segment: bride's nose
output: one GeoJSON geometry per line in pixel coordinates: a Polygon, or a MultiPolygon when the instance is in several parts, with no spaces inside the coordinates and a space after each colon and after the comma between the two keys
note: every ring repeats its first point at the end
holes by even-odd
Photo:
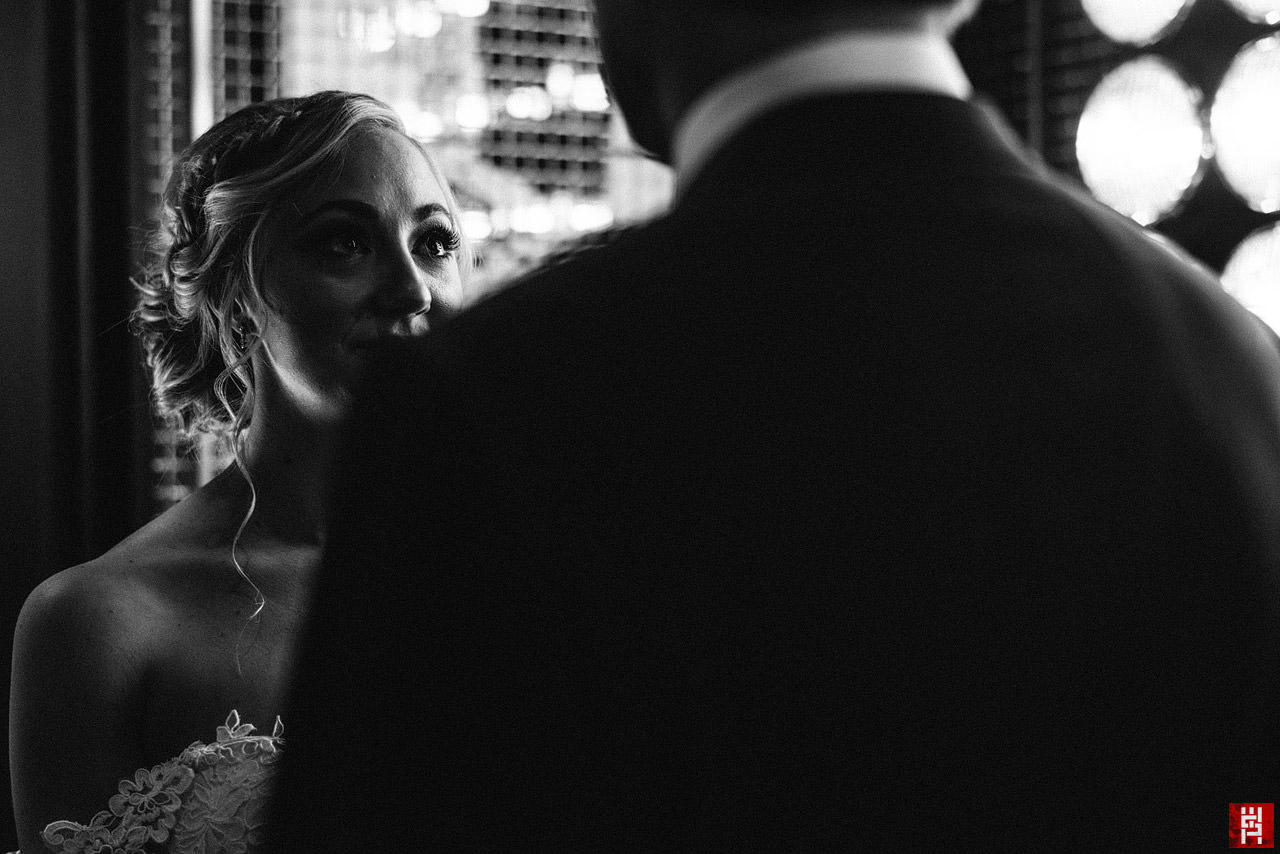
{"type": "Polygon", "coordinates": [[[423,269],[411,251],[401,250],[388,259],[381,276],[375,302],[375,311],[382,316],[401,317],[426,313],[431,309],[433,301],[430,272],[423,269]]]}

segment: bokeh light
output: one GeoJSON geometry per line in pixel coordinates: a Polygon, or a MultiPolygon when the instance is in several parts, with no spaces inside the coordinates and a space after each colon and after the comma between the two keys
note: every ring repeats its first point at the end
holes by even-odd
{"type": "Polygon", "coordinates": [[[606,204],[602,202],[578,202],[572,207],[570,215],[570,226],[574,231],[584,232],[601,230],[610,227],[614,221],[614,215],[612,209],[606,204]]]}
{"type": "Polygon", "coordinates": [[[1276,331],[1280,331],[1280,223],[1274,223],[1249,235],[1236,249],[1226,264],[1222,276],[1223,287],[1276,331]]]}
{"type": "Polygon", "coordinates": [[[493,222],[488,212],[479,210],[463,210],[460,215],[460,224],[463,231],[470,240],[478,242],[488,239],[494,232],[493,222]]]}
{"type": "Polygon", "coordinates": [[[396,109],[405,125],[406,130],[410,136],[423,141],[431,141],[441,136],[445,130],[445,125],[443,119],[435,113],[425,110],[421,110],[412,104],[397,104],[396,109]]]}
{"type": "Polygon", "coordinates": [[[1252,22],[1270,25],[1280,24],[1280,0],[1228,0],[1229,5],[1233,7],[1244,17],[1252,22]]]}
{"type": "Polygon", "coordinates": [[[1217,165],[1227,183],[1253,209],[1268,213],[1280,210],[1280,36],[1269,36],[1246,45],[1233,60],[1218,90],[1211,113],[1211,130],[1216,149],[1217,165]]]}
{"type": "Polygon", "coordinates": [[[489,0],[455,0],[455,8],[458,15],[462,17],[478,17],[482,16],[488,12],[490,4],[489,0]]]}
{"type": "Polygon", "coordinates": [[[574,76],[571,99],[575,109],[585,112],[606,112],[609,108],[610,102],[601,74],[594,72],[574,76]]]}
{"type": "Polygon", "coordinates": [[[546,88],[552,98],[558,101],[567,101],[572,97],[576,75],[574,67],[566,62],[555,62],[548,67],[546,81],[546,88]]]}
{"type": "Polygon", "coordinates": [[[1089,97],[1081,117],[1076,140],[1077,156],[1084,181],[1099,200],[1146,226],[1170,213],[1198,181],[1208,146],[1207,134],[1200,117],[1201,93],[1183,79],[1167,61],[1151,56],[1143,56],[1125,63],[1105,76],[1089,97]]]}
{"type": "Polygon", "coordinates": [[[510,223],[512,229],[518,232],[529,234],[548,234],[555,228],[555,215],[550,206],[547,202],[537,201],[527,204],[518,206],[511,211],[510,223]]]}
{"type": "Polygon", "coordinates": [[[338,29],[339,35],[357,44],[370,53],[385,53],[396,45],[397,31],[394,19],[390,10],[384,7],[369,12],[349,9],[343,10],[338,17],[338,29]]]}
{"type": "Polygon", "coordinates": [[[505,110],[512,118],[537,121],[544,121],[553,115],[553,105],[551,97],[544,88],[536,86],[516,87],[509,93],[505,102],[505,110]]]}
{"type": "Polygon", "coordinates": [[[432,38],[439,34],[443,27],[443,17],[430,0],[402,0],[395,8],[395,28],[399,33],[420,38],[432,38]]]}
{"type": "Polygon", "coordinates": [[[1151,44],[1171,33],[1181,22],[1195,0],[1082,0],[1082,5],[1087,16],[1102,33],[1114,41],[1143,46],[1151,44]]]}
{"type": "Polygon", "coordinates": [[[488,126],[490,122],[490,113],[488,100],[486,96],[478,94],[467,94],[459,97],[456,102],[455,109],[455,120],[458,126],[465,130],[480,130],[488,126]]]}

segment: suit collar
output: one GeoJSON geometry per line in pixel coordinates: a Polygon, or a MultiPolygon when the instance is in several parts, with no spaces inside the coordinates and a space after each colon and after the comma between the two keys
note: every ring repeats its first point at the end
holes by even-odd
{"type": "Polygon", "coordinates": [[[756,116],[715,153],[676,199],[675,209],[699,206],[730,194],[750,192],[753,185],[782,186],[799,182],[813,188],[834,180],[852,181],[862,188],[888,192],[924,187],[932,182],[966,181],[996,173],[1045,176],[1048,170],[1025,147],[995,108],[979,100],[963,101],[947,95],[901,92],[863,92],[808,97],[756,116]]]}
{"type": "Polygon", "coordinates": [[[940,36],[919,31],[845,33],[805,44],[764,60],[714,85],[689,108],[676,128],[673,148],[678,187],[688,185],[714,153],[753,119],[782,105],[816,95],[865,91],[905,91],[928,92],[964,99],[972,89],[950,45],[940,36]]]}

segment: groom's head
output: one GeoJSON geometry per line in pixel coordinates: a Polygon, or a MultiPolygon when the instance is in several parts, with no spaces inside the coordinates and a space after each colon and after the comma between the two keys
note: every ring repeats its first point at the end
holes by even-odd
{"type": "Polygon", "coordinates": [[[595,0],[597,24],[609,83],[637,142],[666,159],[676,121],[698,94],[721,77],[789,45],[843,30],[928,30],[948,35],[977,8],[981,0],[595,0]]]}

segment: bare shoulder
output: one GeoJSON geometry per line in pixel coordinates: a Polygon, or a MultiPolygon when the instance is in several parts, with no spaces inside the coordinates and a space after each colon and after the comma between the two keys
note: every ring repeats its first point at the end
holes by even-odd
{"type": "Polygon", "coordinates": [[[164,622],[164,606],[145,572],[139,572],[121,555],[111,552],[95,560],[57,573],[40,584],[26,599],[15,628],[12,682],[13,725],[18,729],[28,714],[36,725],[45,730],[53,719],[70,726],[78,708],[97,708],[97,724],[109,724],[115,715],[130,716],[140,707],[147,668],[155,650],[156,628],[164,622]]]}
{"type": "Polygon", "coordinates": [[[22,850],[43,850],[37,834],[48,822],[60,819],[85,821],[103,806],[116,781],[144,763],[135,734],[145,706],[144,695],[147,670],[153,647],[147,628],[150,599],[137,575],[107,556],[61,572],[41,583],[27,598],[16,626],[10,701],[10,751],[15,811],[22,850]]]}
{"type": "MultiPolygon", "coordinates": [[[[16,628],[10,702],[10,752],[15,813],[22,850],[43,851],[40,832],[50,822],[65,819],[84,822],[104,807],[123,777],[162,761],[197,737],[204,737],[233,709],[269,723],[277,707],[295,625],[283,581],[266,593],[275,606],[243,656],[246,678],[240,678],[236,646],[252,600],[230,562],[229,548],[244,509],[225,495],[207,487],[160,516],[95,560],[57,573],[40,584],[26,599],[16,628]]],[[[261,547],[251,551],[250,566],[269,579],[276,553],[261,547]]],[[[277,574],[288,580],[303,575],[292,566],[277,574]]]]}
{"type": "Polygon", "coordinates": [[[44,581],[27,597],[16,625],[10,703],[10,748],[15,810],[22,849],[43,850],[38,833],[48,822],[63,819],[85,822],[105,805],[121,778],[156,761],[143,738],[153,684],[177,648],[199,643],[182,621],[191,606],[190,599],[203,594],[201,579],[211,577],[209,555],[217,552],[216,535],[206,499],[178,506],[149,523],[97,559],[59,572],[44,581]]]}
{"type": "Polygon", "coordinates": [[[193,502],[191,507],[176,506],[158,517],[99,557],[46,578],[28,597],[20,613],[15,638],[15,666],[25,670],[45,664],[62,672],[92,669],[97,681],[140,678],[153,654],[162,654],[175,629],[175,615],[186,607],[183,597],[196,596],[215,549],[203,544],[213,537],[202,529],[200,508],[193,502]]]}
{"type": "MultiPolygon", "coordinates": [[[[117,562],[105,557],[60,572],[41,583],[26,599],[17,623],[17,640],[27,653],[36,657],[46,657],[56,650],[64,654],[81,638],[93,639],[92,647],[82,652],[89,658],[124,652],[134,644],[143,615],[149,610],[145,584],[138,573],[129,572],[117,562]]],[[[59,654],[59,660],[71,665],[75,659],[59,654]]]]}
{"type": "MultiPolygon", "coordinates": [[[[64,654],[81,636],[93,639],[92,648],[82,651],[87,658],[110,656],[121,660],[138,656],[147,636],[153,636],[166,609],[166,576],[179,574],[196,561],[195,551],[167,533],[170,526],[162,515],[96,559],[60,572],[44,580],[27,598],[18,621],[19,640],[24,633],[44,646],[61,647],[64,654]]],[[[39,649],[30,652],[41,656],[39,649]]]]}

